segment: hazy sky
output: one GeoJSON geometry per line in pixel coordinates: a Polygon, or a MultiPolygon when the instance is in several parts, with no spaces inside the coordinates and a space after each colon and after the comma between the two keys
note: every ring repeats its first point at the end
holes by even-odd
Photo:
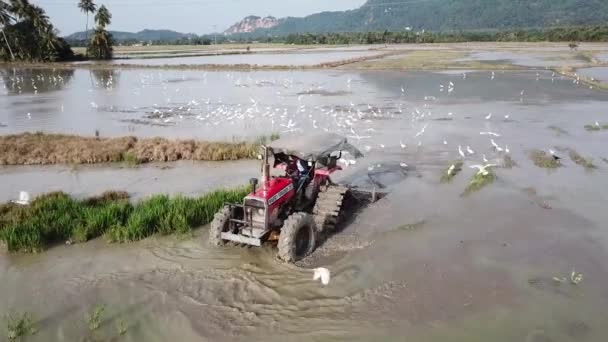
{"type": "MultiPolygon", "coordinates": [[[[214,25],[217,25],[217,31],[223,31],[234,23],[249,15],[284,17],[289,16],[302,16],[323,11],[331,11],[351,9],[356,8],[363,4],[366,0],[95,0],[98,5],[105,4],[113,15],[113,20],[110,30],[138,32],[143,29],[169,29],[181,32],[202,34],[214,31],[214,25]]],[[[77,0],[30,0],[34,3],[44,8],[56,27],[61,31],[61,35],[68,35],[77,31],[83,31],[86,23],[85,17],[77,8],[77,0]]]]}

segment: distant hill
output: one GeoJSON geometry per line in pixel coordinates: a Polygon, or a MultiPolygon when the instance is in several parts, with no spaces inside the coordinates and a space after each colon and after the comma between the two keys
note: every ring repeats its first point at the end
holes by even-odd
{"type": "Polygon", "coordinates": [[[531,28],[557,26],[602,24],[608,22],[608,0],[369,0],[358,9],[338,12],[323,12],[300,18],[292,17],[281,19],[277,25],[268,29],[257,29],[253,32],[261,34],[284,35],[292,33],[351,32],[386,30],[393,31],[416,30],[447,31],[462,30],[531,28]]]}
{"type": "Polygon", "coordinates": [[[230,34],[247,33],[252,32],[259,29],[266,29],[274,27],[280,23],[280,22],[277,18],[270,16],[264,18],[257,16],[248,16],[239,22],[233,25],[224,32],[226,34],[230,34]]]}
{"type": "MultiPolygon", "coordinates": [[[[116,41],[173,41],[183,39],[194,38],[198,35],[189,33],[190,34],[181,33],[169,30],[144,30],[136,33],[116,31],[110,31],[116,41]]],[[[84,32],[78,32],[65,37],[66,40],[71,41],[81,41],[86,39],[86,33],[84,32]]],[[[90,29],[89,36],[94,32],[90,29]]]]}

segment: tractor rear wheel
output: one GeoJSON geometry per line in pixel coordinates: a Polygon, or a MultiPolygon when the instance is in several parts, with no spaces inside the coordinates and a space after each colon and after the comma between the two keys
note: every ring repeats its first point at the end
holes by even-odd
{"type": "Polygon", "coordinates": [[[227,231],[229,227],[230,213],[230,207],[227,205],[215,214],[209,230],[209,245],[214,246],[222,246],[225,242],[221,238],[221,233],[227,231]]]}
{"type": "Polygon", "coordinates": [[[314,220],[311,214],[297,212],[288,217],[285,221],[280,233],[278,245],[278,257],[282,260],[286,262],[292,263],[301,259],[309,255],[315,249],[316,235],[316,229],[314,220]]]}

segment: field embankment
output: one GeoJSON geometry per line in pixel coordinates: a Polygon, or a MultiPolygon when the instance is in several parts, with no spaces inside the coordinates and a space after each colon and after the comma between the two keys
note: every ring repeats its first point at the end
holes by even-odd
{"type": "Polygon", "coordinates": [[[95,164],[100,163],[123,162],[136,164],[152,162],[162,162],[183,160],[206,161],[219,161],[255,158],[258,152],[258,143],[237,142],[233,143],[221,142],[210,142],[190,140],[170,140],[163,138],[138,138],[134,136],[114,138],[88,137],[70,135],[35,133],[24,133],[22,134],[0,136],[0,165],[40,165],[63,164],[95,164]]]}

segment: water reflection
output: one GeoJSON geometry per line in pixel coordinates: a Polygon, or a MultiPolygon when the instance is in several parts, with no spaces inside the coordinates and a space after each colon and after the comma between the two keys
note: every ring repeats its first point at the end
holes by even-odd
{"type": "Polygon", "coordinates": [[[97,69],[95,70],[90,70],[92,77],[94,87],[99,88],[111,89],[118,86],[118,84],[120,73],[119,71],[111,69],[97,69]]]}
{"type": "Polygon", "coordinates": [[[6,93],[11,95],[28,94],[35,94],[62,90],[71,80],[74,74],[74,69],[16,69],[12,69],[0,69],[0,76],[3,81],[3,86],[6,93]]]}

